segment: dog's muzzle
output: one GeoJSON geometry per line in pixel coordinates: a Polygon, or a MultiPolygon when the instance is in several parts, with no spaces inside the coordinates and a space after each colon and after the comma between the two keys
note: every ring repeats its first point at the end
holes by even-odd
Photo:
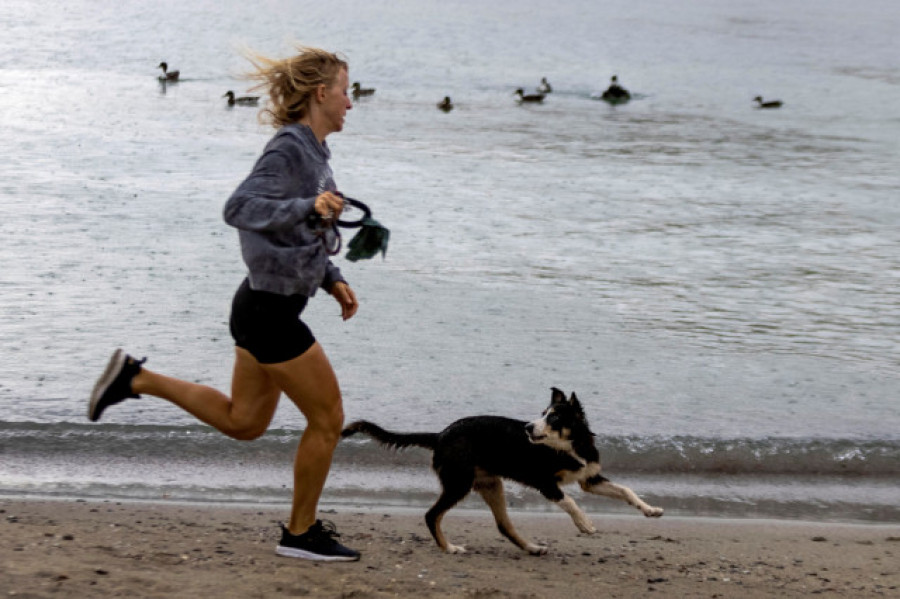
{"type": "Polygon", "coordinates": [[[537,436],[535,433],[535,427],[534,423],[527,423],[525,427],[526,434],[532,443],[536,443],[543,439],[543,436],[537,436]]]}

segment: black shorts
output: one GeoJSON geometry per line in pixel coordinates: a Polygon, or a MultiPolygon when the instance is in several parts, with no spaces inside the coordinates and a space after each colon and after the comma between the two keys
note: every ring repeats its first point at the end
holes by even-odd
{"type": "Polygon", "coordinates": [[[269,364],[287,361],[304,354],[316,341],[310,329],[300,319],[300,314],[306,305],[308,298],[301,294],[286,296],[252,289],[246,278],[234,296],[229,324],[231,332],[237,346],[247,350],[261,363],[269,364]]]}

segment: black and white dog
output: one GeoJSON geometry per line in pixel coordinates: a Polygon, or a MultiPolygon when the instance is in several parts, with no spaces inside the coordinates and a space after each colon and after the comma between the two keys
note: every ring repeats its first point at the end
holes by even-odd
{"type": "Polygon", "coordinates": [[[594,434],[590,431],[582,406],[574,394],[567,400],[563,392],[553,387],[551,403],[540,418],[530,423],[497,416],[475,416],[457,420],[439,433],[398,433],[387,431],[369,421],[355,421],[341,432],[344,438],[359,433],[367,434],[385,447],[394,449],[415,446],[433,450],[433,468],[440,480],[443,492],[425,516],[428,528],[441,549],[450,553],[463,553],[466,548],[448,543],[441,529],[441,521],[445,513],[475,489],[491,509],[500,532],[516,545],[532,554],[539,555],[546,553],[546,547],[526,540],[517,533],[508,517],[502,479],[507,478],[534,488],[569,514],[579,530],[584,533],[597,532],[589,518],[559,486],[576,482],[586,491],[624,501],[640,510],[646,517],[660,517],[664,509],[648,505],[629,488],[613,483],[601,475],[600,455],[594,444],[594,434]]]}

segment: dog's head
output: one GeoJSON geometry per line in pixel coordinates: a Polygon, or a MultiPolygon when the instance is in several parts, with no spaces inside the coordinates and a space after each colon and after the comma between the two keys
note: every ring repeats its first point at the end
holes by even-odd
{"type": "Polygon", "coordinates": [[[530,441],[536,444],[543,444],[561,451],[568,451],[572,449],[572,444],[576,437],[592,437],[584,411],[574,392],[568,400],[562,391],[553,387],[550,406],[545,410],[540,418],[527,424],[525,428],[530,441]]]}

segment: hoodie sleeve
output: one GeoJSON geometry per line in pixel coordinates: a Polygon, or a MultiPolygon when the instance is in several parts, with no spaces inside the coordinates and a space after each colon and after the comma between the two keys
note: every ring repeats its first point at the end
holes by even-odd
{"type": "Polygon", "coordinates": [[[256,163],[251,173],[238,187],[227,201],[223,212],[224,220],[230,225],[240,229],[255,231],[275,231],[291,229],[310,215],[314,208],[315,197],[289,197],[290,190],[296,188],[293,182],[299,170],[297,159],[289,154],[285,149],[277,146],[266,150],[256,163]]]}
{"type": "Polygon", "coordinates": [[[338,267],[336,266],[329,260],[326,269],[325,275],[321,284],[321,286],[326,292],[330,293],[333,286],[336,282],[342,282],[347,283],[338,267]]]}

